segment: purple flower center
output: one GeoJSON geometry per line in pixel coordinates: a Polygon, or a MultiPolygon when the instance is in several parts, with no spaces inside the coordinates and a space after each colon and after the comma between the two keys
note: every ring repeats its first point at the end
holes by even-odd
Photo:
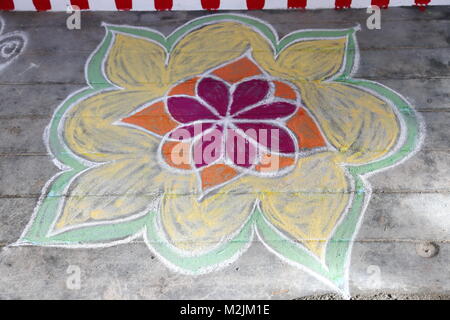
{"type": "Polygon", "coordinates": [[[295,142],[292,133],[286,128],[284,120],[293,114],[297,109],[296,105],[273,97],[270,91],[270,82],[264,79],[254,79],[243,81],[231,87],[223,81],[208,76],[199,81],[197,88],[197,97],[183,96],[172,96],[168,98],[168,111],[174,119],[183,124],[170,133],[170,138],[181,140],[196,138],[193,149],[196,168],[208,165],[224,157],[239,167],[249,168],[255,163],[259,149],[284,154],[291,154],[295,152],[295,142]],[[207,154],[209,158],[205,160],[205,150],[207,154]]]}

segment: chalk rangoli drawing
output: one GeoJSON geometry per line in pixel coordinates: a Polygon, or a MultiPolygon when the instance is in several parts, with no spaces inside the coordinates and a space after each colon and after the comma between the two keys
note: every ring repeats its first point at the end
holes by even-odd
{"type": "Polygon", "coordinates": [[[18,57],[23,50],[26,44],[26,40],[25,36],[22,32],[16,31],[10,32],[2,35],[5,25],[4,21],[0,16],[0,71],[13,61],[14,59],[18,57]]]}
{"type": "Polygon", "coordinates": [[[417,116],[407,101],[397,93],[375,82],[351,78],[358,64],[358,50],[355,34],[358,28],[339,30],[299,30],[279,39],[274,29],[263,21],[244,15],[217,14],[193,20],[177,29],[168,37],[148,28],[104,24],[106,34],[103,41],[91,56],[85,70],[88,87],[71,95],[56,111],[44,137],[54,161],[62,170],[46,186],[29,224],[17,244],[82,248],[110,246],[142,237],[150,250],[171,268],[186,274],[200,274],[216,270],[236,260],[256,237],[272,252],[285,261],[306,271],[341,293],[348,294],[348,271],[352,244],[371,194],[367,175],[397,164],[409,157],[420,146],[421,128],[417,116]],[[212,155],[212,162],[192,161],[196,150],[207,150],[203,140],[214,128],[220,150],[212,155]],[[245,160],[240,162],[225,150],[230,140],[226,129],[231,129],[246,143],[245,160]],[[246,129],[278,129],[279,134],[277,147],[246,129]],[[172,156],[180,146],[187,147],[182,163],[174,163],[172,156]],[[193,134],[192,139],[182,140],[176,134],[182,129],[193,134]],[[272,168],[269,159],[275,159],[278,165],[272,168]],[[194,126],[199,124],[203,127],[196,133],[194,126]]]}

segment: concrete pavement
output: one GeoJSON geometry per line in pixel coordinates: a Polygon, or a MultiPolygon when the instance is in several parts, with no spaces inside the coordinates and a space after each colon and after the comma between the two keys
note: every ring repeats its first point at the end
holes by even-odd
{"type": "MultiPolygon", "coordinates": [[[[143,27],[154,29],[166,35],[193,19],[204,16],[205,12],[161,12],[157,13],[125,12],[110,13],[88,12],[81,14],[81,30],[67,30],[66,25],[67,13],[6,13],[1,15],[5,23],[4,34],[16,31],[23,33],[27,41],[22,53],[0,72],[0,245],[0,298],[9,299],[17,298],[72,299],[84,298],[167,299],[288,299],[334,292],[330,286],[311,274],[268,251],[258,238],[253,238],[247,251],[229,265],[202,275],[186,275],[169,268],[157,253],[148,250],[142,237],[135,237],[128,243],[92,249],[33,246],[12,246],[20,237],[30,220],[46,183],[60,171],[45,145],[44,132],[55,110],[70,95],[86,86],[85,65],[90,55],[102,41],[105,33],[102,23],[143,27]],[[80,287],[69,285],[79,270],[80,287]]],[[[450,7],[435,7],[422,12],[414,8],[394,8],[382,10],[381,30],[368,30],[365,25],[368,16],[364,9],[346,11],[322,10],[302,12],[270,11],[244,13],[269,23],[282,36],[300,29],[343,29],[361,25],[361,30],[356,33],[360,54],[359,67],[353,77],[379,82],[405,97],[422,118],[426,133],[416,154],[404,162],[368,178],[372,187],[372,195],[353,244],[347,272],[350,294],[370,294],[376,292],[391,292],[405,294],[431,294],[444,295],[450,293],[450,142],[448,129],[450,122],[450,7]],[[428,258],[422,257],[418,245],[431,241],[439,247],[438,255],[428,258]]]]}

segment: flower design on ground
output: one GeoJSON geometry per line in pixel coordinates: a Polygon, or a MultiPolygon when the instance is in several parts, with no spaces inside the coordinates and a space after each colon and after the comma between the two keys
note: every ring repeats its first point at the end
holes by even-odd
{"type": "Polygon", "coordinates": [[[280,39],[269,25],[248,16],[218,14],[193,20],[166,37],[150,29],[126,26],[105,25],[106,37],[87,62],[86,75],[88,87],[73,94],[57,109],[45,135],[55,162],[61,169],[44,190],[32,218],[16,245],[43,245],[69,247],[99,247],[123,243],[142,236],[149,248],[168,266],[183,273],[196,274],[214,271],[236,260],[248,247],[256,236],[272,252],[285,261],[303,269],[340,292],[348,293],[348,265],[352,244],[371,193],[366,176],[399,163],[419,148],[420,132],[416,114],[406,100],[391,90],[377,83],[351,78],[357,67],[358,53],[354,28],[339,30],[299,30],[280,39]]]}

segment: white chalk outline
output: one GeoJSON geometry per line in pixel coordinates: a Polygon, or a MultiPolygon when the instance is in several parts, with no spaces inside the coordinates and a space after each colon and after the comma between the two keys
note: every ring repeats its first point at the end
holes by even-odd
{"type": "MultiPolygon", "coordinates": [[[[3,34],[4,29],[6,24],[5,23],[4,19],[0,16],[0,42],[12,36],[19,37],[22,39],[23,43],[22,47],[21,47],[19,52],[13,53],[12,59],[11,57],[2,57],[8,60],[0,64],[0,72],[1,72],[9,65],[19,57],[24,51],[27,45],[28,41],[28,39],[25,33],[21,31],[12,31],[8,33],[3,34]]],[[[5,43],[4,42],[3,46],[8,45],[16,41],[10,41],[5,43]]],[[[0,47],[0,55],[2,55],[2,47],[0,47]]],[[[17,43],[15,46],[17,47],[17,43]]]]}

